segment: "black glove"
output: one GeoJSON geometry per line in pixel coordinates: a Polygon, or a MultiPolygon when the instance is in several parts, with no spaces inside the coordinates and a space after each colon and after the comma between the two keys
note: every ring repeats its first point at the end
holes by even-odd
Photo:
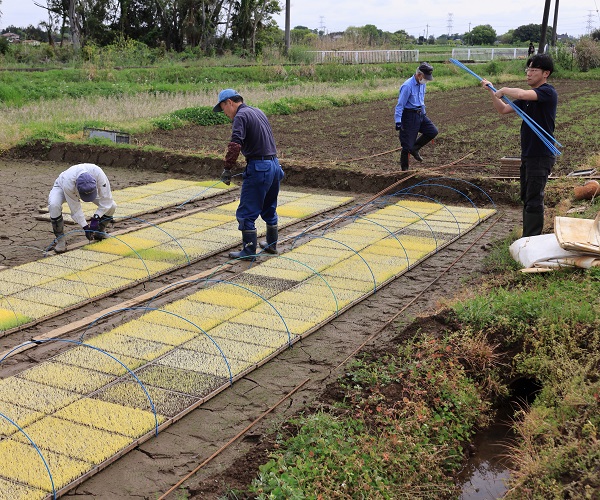
{"type": "Polygon", "coordinates": [[[229,169],[224,169],[221,175],[221,179],[220,177],[221,182],[222,182],[227,185],[230,185],[232,177],[231,170],[229,169]]]}
{"type": "Polygon", "coordinates": [[[96,213],[91,219],[89,224],[89,228],[93,231],[99,231],[99,226],[100,218],[96,213]]]}
{"type": "Polygon", "coordinates": [[[84,232],[85,230],[85,235],[89,241],[95,240],[94,239],[94,233],[91,229],[90,225],[89,224],[83,227],[84,232]]]}
{"type": "Polygon", "coordinates": [[[395,124],[395,127],[396,131],[400,131],[402,130],[402,126],[399,122],[395,124]]]}

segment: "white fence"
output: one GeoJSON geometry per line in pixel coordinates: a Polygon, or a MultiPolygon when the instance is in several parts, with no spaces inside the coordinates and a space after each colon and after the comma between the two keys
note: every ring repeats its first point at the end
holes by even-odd
{"type": "Polygon", "coordinates": [[[452,58],[459,60],[480,61],[490,61],[496,59],[528,59],[528,48],[478,48],[472,47],[470,48],[456,48],[452,49],[452,58]]]}
{"type": "Polygon", "coordinates": [[[347,51],[339,50],[317,51],[311,51],[307,53],[313,54],[315,63],[366,64],[371,63],[392,63],[415,62],[426,60],[436,61],[445,60],[449,58],[466,61],[490,61],[496,59],[528,59],[528,48],[489,48],[467,47],[465,48],[453,48],[451,52],[431,52],[424,50],[395,50],[347,51]]]}
{"type": "Polygon", "coordinates": [[[410,62],[418,61],[419,50],[383,50],[361,51],[339,51],[334,50],[330,51],[310,51],[308,52],[315,55],[315,63],[331,63],[354,64],[379,63],[410,62]]]}

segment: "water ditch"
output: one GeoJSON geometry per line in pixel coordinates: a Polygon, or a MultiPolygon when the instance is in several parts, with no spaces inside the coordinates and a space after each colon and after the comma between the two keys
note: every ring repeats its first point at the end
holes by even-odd
{"type": "Polygon", "coordinates": [[[470,446],[470,458],[457,477],[458,484],[462,486],[460,500],[490,500],[502,498],[508,489],[508,485],[512,463],[508,453],[509,447],[514,446],[516,438],[512,425],[517,410],[525,408],[534,401],[541,388],[537,381],[530,379],[519,379],[510,384],[510,400],[504,402],[498,410],[494,422],[487,428],[476,434],[470,446]]]}

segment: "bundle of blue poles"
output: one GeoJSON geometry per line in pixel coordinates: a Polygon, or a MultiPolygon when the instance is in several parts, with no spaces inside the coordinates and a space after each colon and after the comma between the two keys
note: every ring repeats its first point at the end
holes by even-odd
{"type": "MultiPolygon", "coordinates": [[[[559,156],[561,153],[556,146],[561,147],[563,146],[555,138],[532,119],[509,99],[505,96],[502,96],[502,100],[511,106],[518,116],[522,118],[523,120],[549,149],[555,156],[559,156]]],[[[483,79],[459,61],[451,58],[450,61],[451,62],[460,68],[466,71],[475,77],[481,82],[483,79]]],[[[497,91],[491,84],[487,85],[495,92],[497,91]]]]}

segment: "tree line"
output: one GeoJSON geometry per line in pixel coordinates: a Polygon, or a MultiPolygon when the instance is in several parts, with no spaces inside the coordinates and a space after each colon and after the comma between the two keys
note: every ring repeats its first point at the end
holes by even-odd
{"type": "Polygon", "coordinates": [[[120,40],[133,39],[155,49],[163,46],[166,50],[181,51],[186,47],[198,47],[207,54],[234,48],[253,54],[260,52],[261,46],[279,35],[279,29],[272,16],[282,10],[277,0],[46,0],[46,6],[33,1],[37,6],[45,10],[47,19],[36,28],[32,26],[21,31],[37,37],[42,33],[49,44],[70,42],[76,50],[87,44],[104,46],[113,44],[120,40]]]}

